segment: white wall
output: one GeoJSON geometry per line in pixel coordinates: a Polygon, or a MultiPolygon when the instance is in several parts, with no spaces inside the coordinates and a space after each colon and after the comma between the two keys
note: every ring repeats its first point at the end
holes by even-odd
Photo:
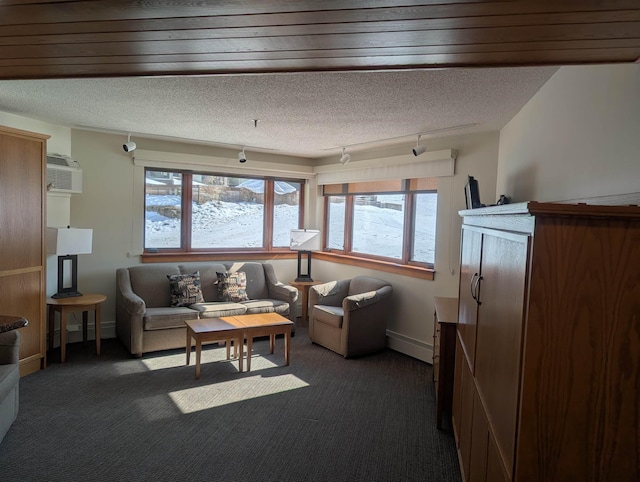
{"type": "Polygon", "coordinates": [[[517,201],[555,201],[640,192],[640,64],[619,65],[577,66],[562,67],[501,131],[496,193],[505,193],[517,201]]]}

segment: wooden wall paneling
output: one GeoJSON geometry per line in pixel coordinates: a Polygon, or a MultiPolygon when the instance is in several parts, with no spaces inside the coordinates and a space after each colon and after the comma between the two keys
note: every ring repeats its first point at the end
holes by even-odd
{"type": "Polygon", "coordinates": [[[194,2],[127,4],[103,1],[53,1],[36,4],[17,2],[0,6],[0,78],[32,78],[164,74],[231,73],[416,68],[451,66],[487,66],[630,62],[640,57],[640,5],[634,0],[536,2],[527,0],[481,2],[456,0],[439,2],[386,2],[337,0],[330,2],[283,2],[233,1],[211,6],[194,2]]]}

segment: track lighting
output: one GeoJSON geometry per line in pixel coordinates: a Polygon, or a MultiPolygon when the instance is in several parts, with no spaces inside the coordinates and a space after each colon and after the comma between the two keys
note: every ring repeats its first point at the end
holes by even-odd
{"type": "Polygon", "coordinates": [[[417,143],[416,147],[412,149],[413,155],[417,157],[425,152],[426,152],[426,146],[420,145],[420,135],[418,135],[417,139],[417,143]]]}
{"type": "Polygon", "coordinates": [[[351,156],[347,153],[345,153],[345,148],[342,148],[342,155],[339,161],[342,165],[344,165],[348,163],[351,159],[351,156]]]}
{"type": "Polygon", "coordinates": [[[136,148],[137,147],[135,142],[131,142],[131,134],[129,134],[128,137],[127,143],[123,144],[123,148],[124,152],[131,152],[135,150],[136,148]]]}
{"type": "Polygon", "coordinates": [[[238,154],[238,161],[241,163],[245,163],[247,159],[243,148],[238,154]]]}

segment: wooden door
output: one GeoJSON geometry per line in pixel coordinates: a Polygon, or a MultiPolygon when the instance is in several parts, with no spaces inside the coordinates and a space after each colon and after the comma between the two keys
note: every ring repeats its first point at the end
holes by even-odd
{"type": "Polygon", "coordinates": [[[484,402],[488,420],[493,430],[497,447],[501,454],[505,464],[507,473],[512,473],[515,454],[515,439],[519,402],[523,322],[527,283],[527,271],[530,236],[499,231],[488,231],[484,233],[482,248],[482,272],[475,358],[476,362],[475,374],[477,387],[484,402]]]}
{"type": "Polygon", "coordinates": [[[0,126],[0,294],[0,314],[25,317],[30,324],[21,330],[20,368],[23,375],[39,369],[45,364],[45,255],[44,251],[45,195],[44,182],[45,178],[46,136],[0,126]]]}
{"type": "Polygon", "coordinates": [[[474,371],[475,350],[476,338],[476,329],[478,306],[476,299],[480,272],[482,237],[481,232],[464,225],[462,231],[460,276],[459,287],[459,301],[458,330],[464,351],[468,359],[472,374],[474,371]]]}

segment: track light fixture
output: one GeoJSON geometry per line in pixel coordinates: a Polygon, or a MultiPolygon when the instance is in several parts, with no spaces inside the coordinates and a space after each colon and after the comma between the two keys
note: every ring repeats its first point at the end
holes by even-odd
{"type": "Polygon", "coordinates": [[[135,142],[131,142],[131,134],[128,134],[128,138],[127,143],[123,144],[123,148],[124,152],[131,152],[135,150],[136,148],[137,147],[135,142]]]}
{"type": "Polygon", "coordinates": [[[342,151],[342,155],[339,161],[342,165],[344,165],[348,163],[351,159],[351,156],[347,153],[345,153],[345,149],[343,146],[342,151]]]}
{"type": "Polygon", "coordinates": [[[238,154],[238,161],[241,163],[245,163],[247,159],[245,154],[244,147],[238,154]]]}
{"type": "Polygon", "coordinates": [[[417,139],[417,143],[416,147],[412,149],[413,155],[417,157],[425,152],[426,152],[426,146],[422,145],[420,145],[420,135],[418,135],[417,139]]]}

